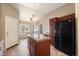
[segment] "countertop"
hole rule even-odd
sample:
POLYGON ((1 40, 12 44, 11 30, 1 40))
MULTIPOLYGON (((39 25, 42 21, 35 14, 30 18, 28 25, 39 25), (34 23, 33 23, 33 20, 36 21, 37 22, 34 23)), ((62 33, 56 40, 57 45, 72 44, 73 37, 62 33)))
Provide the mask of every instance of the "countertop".
POLYGON ((42 34, 38 35, 39 34, 34 34, 31 36, 32 35, 27 35, 30 37, 35 40, 35 41, 40 42, 48 40, 50 40, 50 37, 47 37, 42 34))

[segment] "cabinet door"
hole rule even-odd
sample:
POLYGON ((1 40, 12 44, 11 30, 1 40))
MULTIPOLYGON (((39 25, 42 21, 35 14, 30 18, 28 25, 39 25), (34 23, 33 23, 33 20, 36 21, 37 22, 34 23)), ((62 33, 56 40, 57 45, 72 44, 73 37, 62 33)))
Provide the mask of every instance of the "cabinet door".
POLYGON ((51 39, 53 46, 55 43, 55 23, 57 19, 58 21, 58 18, 56 17, 54 18, 53 18, 49 20, 50 29, 49 33, 50 32, 51 39))
POLYGON ((50 40, 46 40, 48 41, 45 41, 37 43, 37 56, 50 56, 50 40))
POLYGON ((37 53, 36 48, 36 44, 34 40, 32 38, 30 41, 31 46, 30 44, 30 55, 32 56, 36 56, 36 51, 37 53))

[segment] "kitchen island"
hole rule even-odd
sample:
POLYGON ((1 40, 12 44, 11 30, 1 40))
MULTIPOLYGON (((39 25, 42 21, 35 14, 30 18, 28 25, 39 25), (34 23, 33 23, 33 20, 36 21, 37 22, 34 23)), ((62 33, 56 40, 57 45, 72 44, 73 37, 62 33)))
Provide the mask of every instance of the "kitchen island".
POLYGON ((32 56, 50 56, 50 40, 51 42, 50 37, 47 37, 41 34, 42 35, 33 34, 35 35, 31 36, 29 34, 28 39, 28 46, 29 54, 32 56))

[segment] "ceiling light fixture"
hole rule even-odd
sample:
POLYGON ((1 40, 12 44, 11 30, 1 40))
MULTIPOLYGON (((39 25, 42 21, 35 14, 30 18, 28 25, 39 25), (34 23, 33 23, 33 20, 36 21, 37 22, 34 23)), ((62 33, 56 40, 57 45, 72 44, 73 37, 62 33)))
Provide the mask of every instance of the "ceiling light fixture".
POLYGON ((32 22, 36 22, 38 19, 39 18, 35 17, 35 15, 32 15, 32 17, 30 19, 31 24, 32 22))

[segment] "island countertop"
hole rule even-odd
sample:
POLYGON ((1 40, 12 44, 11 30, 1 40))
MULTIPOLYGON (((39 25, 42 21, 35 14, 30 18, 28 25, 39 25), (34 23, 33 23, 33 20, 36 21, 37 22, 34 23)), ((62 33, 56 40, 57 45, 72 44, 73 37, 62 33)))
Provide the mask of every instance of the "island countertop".
POLYGON ((31 36, 32 35, 28 35, 29 38, 33 39, 37 42, 43 42, 41 41, 51 40, 50 37, 47 36, 47 37, 42 34, 38 35, 39 34, 34 34, 31 36))

